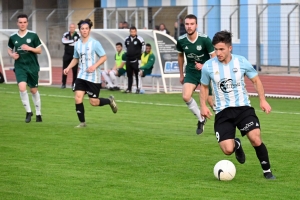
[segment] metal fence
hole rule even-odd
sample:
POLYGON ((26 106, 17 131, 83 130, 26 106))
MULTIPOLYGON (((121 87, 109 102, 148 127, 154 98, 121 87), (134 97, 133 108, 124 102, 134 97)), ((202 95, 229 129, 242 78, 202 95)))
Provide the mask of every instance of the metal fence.
MULTIPOLYGON (((233 34, 233 53, 237 53, 243 55, 250 60, 253 65, 267 73, 288 73, 299 74, 300 56, 300 13, 300 8, 299 4, 261 4, 259 5, 206 6, 190 7, 159 7, 139 8, 135 7, 129 8, 117 8, 71 9, 38 9, 28 13, 30 26, 29 28, 37 32, 41 38, 48 46, 50 53, 53 58, 61 58, 63 51, 63 46, 61 43, 61 38, 63 33, 68 30, 68 24, 71 22, 77 23, 80 19, 91 18, 94 22, 94 28, 101 29, 117 29, 120 22, 126 21, 129 25, 134 25, 138 28, 156 29, 160 24, 164 24, 170 35, 176 37, 176 33, 179 34, 180 26, 175 30, 175 23, 180 24, 180 18, 184 18, 185 15, 192 12, 198 16, 198 31, 206 33, 211 39, 215 32, 221 30, 230 30, 233 34)), ((10 28, 11 29, 17 28, 16 23, 16 18, 18 14, 23 12, 23 10, 11 10, 7 11, 0 11, 0 24, 2 29, 10 28)))

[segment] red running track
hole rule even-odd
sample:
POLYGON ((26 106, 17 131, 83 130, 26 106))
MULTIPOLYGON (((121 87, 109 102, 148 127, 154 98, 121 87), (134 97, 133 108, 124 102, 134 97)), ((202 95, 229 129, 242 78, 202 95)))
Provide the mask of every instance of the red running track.
MULTIPOLYGON (((264 86, 265 92, 267 94, 287 95, 300 96, 300 75, 298 76, 280 75, 269 75, 259 74, 260 78, 264 86)), ((53 67, 52 70, 52 84, 55 85, 61 85, 62 68, 60 67, 53 67)), ((248 92, 251 93, 255 93, 255 90, 252 83, 249 79, 246 78, 246 87, 248 92)), ((9 80, 15 80, 13 71, 7 71, 7 76, 9 80)), ((71 86, 72 79, 72 75, 70 74, 67 78, 67 86, 71 86)))

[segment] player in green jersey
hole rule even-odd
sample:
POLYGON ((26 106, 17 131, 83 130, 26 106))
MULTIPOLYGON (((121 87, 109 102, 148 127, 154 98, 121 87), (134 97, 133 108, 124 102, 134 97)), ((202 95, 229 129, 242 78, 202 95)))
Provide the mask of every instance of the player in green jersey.
POLYGON ((29 123, 33 114, 31 109, 28 95, 27 90, 27 84, 30 88, 30 92, 32 93, 32 98, 35 106, 36 114, 36 122, 42 122, 41 113, 41 104, 40 95, 38 91, 38 81, 40 68, 38 63, 37 54, 41 54, 42 50, 40 40, 37 34, 31 31, 27 30, 28 22, 28 18, 26 14, 22 14, 17 17, 17 23, 19 30, 15 33, 10 36, 8 44, 8 53, 11 58, 15 60, 14 66, 15 74, 19 89, 20 93, 21 100, 26 111, 26 117, 25 122, 29 123))
MULTIPOLYGON (((197 16, 190 14, 185 17, 185 28, 187 33, 179 37, 177 41, 178 59, 178 63, 180 71, 180 81, 183 85, 182 96, 188 107, 192 112, 198 119, 196 134, 201 134, 204 129, 205 119, 200 114, 200 110, 196 101, 191 97, 194 91, 200 83, 201 75, 201 70, 204 63, 211 58, 215 56, 214 48, 209 37, 207 35, 197 32, 197 16), (184 53, 186 57, 187 63, 185 70, 185 77, 183 71, 184 53)), ((213 103, 211 91, 208 101, 211 107, 213 106, 213 103)))

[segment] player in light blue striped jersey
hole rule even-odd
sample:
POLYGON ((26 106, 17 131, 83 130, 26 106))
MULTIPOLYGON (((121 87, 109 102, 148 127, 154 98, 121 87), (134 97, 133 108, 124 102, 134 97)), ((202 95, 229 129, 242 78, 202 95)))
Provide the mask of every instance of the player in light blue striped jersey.
POLYGON ((208 92, 208 86, 211 80, 215 96, 215 112, 216 112, 214 128, 217 139, 222 150, 226 155, 230 155, 235 151, 236 158, 242 165, 245 161, 245 155, 239 138, 235 138, 236 126, 240 131, 242 136, 246 135, 254 148, 263 170, 263 174, 266 179, 275 179, 271 171, 269 158, 267 149, 261 139, 260 132, 260 123, 253 107, 251 106, 244 79, 246 77, 250 79, 254 85, 259 96, 261 109, 268 114, 271 112, 271 107, 266 100, 263 86, 256 71, 246 58, 242 56, 231 54, 232 46, 232 34, 227 31, 220 31, 215 34, 212 41, 215 49, 216 57, 206 61, 202 69, 201 86, 200 90, 201 114, 204 117, 209 118, 212 114, 206 105, 206 101, 208 92))
POLYGON ((79 61, 79 67, 80 69, 77 78, 73 87, 73 91, 75 91, 75 104, 76 110, 80 124, 77 126, 78 128, 86 126, 84 111, 83 100, 85 94, 88 94, 89 98, 89 101, 92 106, 99 106, 110 105, 111 109, 115 114, 117 111, 117 107, 113 95, 108 98, 98 98, 100 93, 101 85, 101 73, 100 66, 105 62, 107 58, 104 50, 100 42, 90 37, 91 28, 93 24, 90 19, 86 19, 79 21, 78 26, 79 30, 82 37, 75 43, 73 59, 72 60, 68 67, 64 70, 64 74, 68 74, 69 70, 75 66, 79 61))

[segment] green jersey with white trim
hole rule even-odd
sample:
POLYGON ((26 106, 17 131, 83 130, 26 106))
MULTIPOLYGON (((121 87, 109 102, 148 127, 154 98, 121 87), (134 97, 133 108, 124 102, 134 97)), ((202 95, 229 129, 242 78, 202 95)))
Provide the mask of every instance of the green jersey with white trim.
POLYGON ((34 32, 28 30, 26 34, 24 36, 20 36, 17 32, 12 34, 9 39, 8 44, 8 48, 9 48, 13 51, 17 52, 19 54, 19 58, 17 60, 16 59, 14 64, 15 68, 21 67, 27 69, 31 71, 39 71, 40 68, 38 63, 37 54, 34 53, 30 51, 26 51, 21 49, 22 44, 26 44, 29 46, 34 48, 38 47, 42 45, 40 40, 37 34, 34 32))
POLYGON ((187 63, 186 67, 186 71, 195 70, 199 71, 195 68, 195 62, 201 63, 203 64, 208 60, 210 59, 210 54, 214 53, 214 48, 212 44, 211 39, 206 35, 198 32, 198 36, 195 41, 190 41, 187 35, 188 34, 185 34, 179 37, 177 41, 177 49, 179 53, 184 53, 186 57, 187 63))

